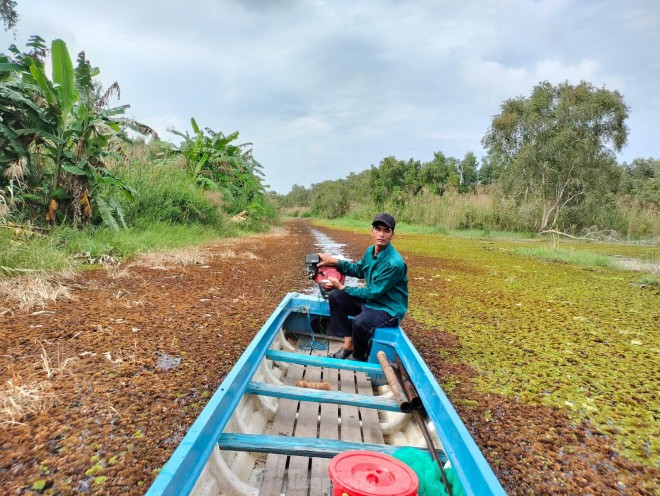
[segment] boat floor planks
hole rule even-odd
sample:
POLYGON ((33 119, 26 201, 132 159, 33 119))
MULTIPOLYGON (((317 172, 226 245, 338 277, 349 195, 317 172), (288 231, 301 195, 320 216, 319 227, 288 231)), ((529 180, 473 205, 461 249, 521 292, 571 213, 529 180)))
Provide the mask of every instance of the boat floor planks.
MULTIPOLYGON (((383 443, 383 438, 376 410, 352 406, 309 402, 281 399, 276 414, 271 432, 275 435, 314 437, 360 442, 383 443)), ((289 496, 329 496, 331 492, 331 483, 328 473, 329 459, 268 454, 260 492, 264 496, 278 496, 282 494, 289 496)), ((325 381, 331 384, 331 390, 362 394, 373 395, 372 386, 365 373, 355 373, 351 371, 291 365, 284 382, 289 385, 294 385, 301 378, 311 382, 325 381)), ((312 354, 329 355, 340 347, 337 343, 330 343, 331 347, 327 350, 313 350, 312 354)), ((306 350, 296 349, 297 353, 306 353, 306 350)))
MULTIPOLYGON (((280 495, 286 469, 287 455, 268 454, 264 470, 260 494, 265 495, 280 495)), ((296 413, 300 402, 295 400, 281 399, 278 404, 278 408, 271 429, 271 434, 276 435, 291 436, 295 425, 296 413)), ((304 370, 304 366, 291 364, 289 367, 285 378, 284 383, 288 385, 293 385, 302 378, 304 370)))
MULTIPOLYGON (((331 494, 331 484, 328 475, 328 468, 331 460, 324 458, 313 458, 310 482, 310 494, 317 494, 321 496, 327 496, 331 494)), ((319 433, 319 437, 336 440, 339 439, 339 405, 324 403, 321 407, 319 433)), ((338 390, 338 371, 335 369, 323 369, 323 380, 329 383, 332 390, 338 390)))
MULTIPOLYGON (((308 492, 308 488, 310 457, 291 456, 289 462, 287 473, 286 488, 285 494, 288 496, 307 496, 308 492)), ((300 437, 305 437, 310 438, 317 437, 317 429, 319 409, 319 403, 311 402, 301 402, 298 414, 298 419, 294 435, 300 437)), ((321 370, 317 367, 307 367, 304 379, 310 382, 319 382, 321 378, 321 370)))
MULTIPOLYGON (((379 418, 377 410, 368 408, 359 408, 361 420, 363 439, 364 443, 384 444, 384 439, 380 424, 379 418)), ((367 395, 373 395, 372 383, 368 379, 366 373, 355 373, 358 394, 367 395)))

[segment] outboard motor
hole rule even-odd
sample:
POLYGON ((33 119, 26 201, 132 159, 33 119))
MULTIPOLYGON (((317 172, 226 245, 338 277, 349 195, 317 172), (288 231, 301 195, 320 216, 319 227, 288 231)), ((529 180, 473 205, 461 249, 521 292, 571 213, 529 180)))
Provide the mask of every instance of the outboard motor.
POLYGON ((311 255, 306 255, 306 261, 305 259, 307 277, 312 280, 313 280, 318 284, 321 295, 326 299, 329 291, 333 288, 330 286, 328 287, 324 286, 328 283, 329 277, 333 277, 339 280, 343 284, 345 281, 345 276, 338 271, 336 267, 318 267, 318 263, 320 262, 320 258, 318 254, 313 254, 311 255))

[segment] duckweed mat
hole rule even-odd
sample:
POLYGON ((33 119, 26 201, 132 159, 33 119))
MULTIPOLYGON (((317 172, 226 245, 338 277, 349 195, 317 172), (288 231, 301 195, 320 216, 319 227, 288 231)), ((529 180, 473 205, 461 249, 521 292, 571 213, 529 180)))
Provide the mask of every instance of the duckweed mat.
MULTIPOLYGON (((518 255, 517 248, 550 245, 548 241, 476 239, 453 238, 441 235, 400 235, 395 235, 394 244, 408 262, 410 282, 410 312, 402 324, 449 397, 509 494, 655 494, 660 480, 660 335, 660 287, 636 284, 641 273, 600 267, 592 268, 518 255)), ((658 261, 657 246, 608 245, 599 243, 596 252, 658 261)), ((370 235, 333 229, 331 235, 355 247, 351 256, 358 258, 371 241, 370 235)), ((585 250, 591 244, 559 243, 585 250)))

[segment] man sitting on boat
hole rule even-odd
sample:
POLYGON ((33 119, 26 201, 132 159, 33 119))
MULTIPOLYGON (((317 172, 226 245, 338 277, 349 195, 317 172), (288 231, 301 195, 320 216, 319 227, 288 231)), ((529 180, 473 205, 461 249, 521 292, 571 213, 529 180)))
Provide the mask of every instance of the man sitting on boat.
POLYGON ((326 289, 334 288, 328 296, 330 309, 332 333, 344 338, 343 347, 331 356, 335 358, 366 361, 368 357, 368 345, 374 329, 384 327, 396 327, 404 317, 408 306, 408 288, 407 267, 402 257, 391 244, 395 227, 395 219, 387 213, 380 213, 373 219, 371 232, 374 244, 368 248, 360 261, 356 263, 345 260, 338 259, 327 253, 319 254, 320 260, 319 267, 334 266, 344 275, 365 279, 366 287, 346 286, 336 278, 330 276, 326 289), (351 323, 349 316, 355 316, 351 323))

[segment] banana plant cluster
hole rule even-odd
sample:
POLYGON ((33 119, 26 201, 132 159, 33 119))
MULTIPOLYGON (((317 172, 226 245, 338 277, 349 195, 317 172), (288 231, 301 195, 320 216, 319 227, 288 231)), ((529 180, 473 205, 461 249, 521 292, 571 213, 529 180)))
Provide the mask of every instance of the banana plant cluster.
POLYGON ((219 191, 224 197, 228 204, 230 213, 245 210, 252 210, 261 205, 265 198, 265 188, 262 182, 262 166, 252 157, 251 150, 245 149, 252 143, 233 144, 240 134, 236 132, 226 136, 221 132, 215 132, 209 128, 201 129, 194 118, 191 118, 193 136, 171 129, 172 133, 184 139, 178 150, 185 158, 188 170, 200 186, 206 189, 219 191))
POLYGON ((101 71, 91 65, 82 51, 78 56, 75 69, 65 42, 55 39, 50 46, 52 80, 47 74, 44 61, 49 50, 41 37, 33 36, 28 43, 28 52, 22 52, 13 45, 9 49, 10 54, 0 54, 0 188, 10 188, 12 201, 23 202, 23 207, 51 223, 68 221, 77 226, 85 226, 95 214, 101 222, 114 228, 125 226, 123 215, 116 193, 121 193, 133 200, 134 190, 115 177, 105 164, 108 157, 117 157, 122 141, 128 140, 125 130, 131 128, 143 133, 152 131, 146 126, 122 117, 129 105, 110 107, 109 102, 113 96, 119 96, 119 87, 116 82, 103 92, 95 79, 101 71))

